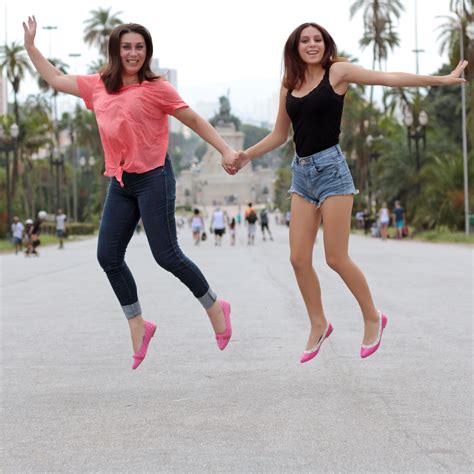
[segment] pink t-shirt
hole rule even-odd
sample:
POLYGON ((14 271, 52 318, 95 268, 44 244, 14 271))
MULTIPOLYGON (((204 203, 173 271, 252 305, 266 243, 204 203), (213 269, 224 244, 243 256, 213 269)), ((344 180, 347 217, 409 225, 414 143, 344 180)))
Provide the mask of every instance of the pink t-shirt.
POLYGON ((174 87, 163 78, 122 87, 118 93, 108 94, 104 84, 99 75, 95 75, 77 76, 77 81, 81 96, 85 103, 87 108, 95 112, 105 158, 105 176, 114 176, 123 187, 122 176, 123 171, 134 173, 144 173, 164 164, 168 147, 168 115, 178 109, 188 106, 179 95, 174 87))

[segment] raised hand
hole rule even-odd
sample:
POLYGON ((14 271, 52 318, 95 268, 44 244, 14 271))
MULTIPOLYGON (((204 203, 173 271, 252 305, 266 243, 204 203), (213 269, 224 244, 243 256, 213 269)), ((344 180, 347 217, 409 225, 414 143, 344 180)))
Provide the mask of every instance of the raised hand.
POLYGON ((462 74, 463 70, 467 67, 468 63, 468 61, 464 60, 465 61, 460 61, 456 68, 452 71, 449 75, 443 76, 445 80, 446 84, 458 84, 466 81, 464 78, 460 77, 462 74))
POLYGON ((33 46, 37 28, 37 23, 34 15, 28 17, 28 25, 24 22, 23 21, 24 34, 24 38, 25 48, 28 48, 29 46, 33 46))

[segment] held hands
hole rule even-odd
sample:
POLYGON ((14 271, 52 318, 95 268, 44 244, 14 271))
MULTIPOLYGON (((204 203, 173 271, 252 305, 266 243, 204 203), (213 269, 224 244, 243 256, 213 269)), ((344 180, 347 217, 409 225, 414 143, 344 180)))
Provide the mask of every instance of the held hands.
POLYGON ((460 61, 456 68, 448 75, 442 76, 444 81, 446 85, 455 84, 459 84, 467 81, 465 79, 461 77, 462 73, 467 66, 468 65, 468 61, 464 60, 465 61, 460 61))
POLYGON ((245 151, 241 150, 237 151, 232 150, 230 153, 223 155, 222 161, 222 165, 226 172, 231 175, 235 175, 238 171, 249 163, 250 159, 248 155, 245 151))
POLYGON ((231 175, 235 175, 238 172, 239 168, 237 162, 238 154, 239 153, 232 149, 228 149, 230 150, 228 151, 222 155, 222 166, 227 173, 231 175))
POLYGON ((24 21, 23 23, 24 35, 24 39, 25 49, 29 49, 27 48, 33 46, 37 28, 37 23, 34 15, 28 17, 28 26, 24 21))

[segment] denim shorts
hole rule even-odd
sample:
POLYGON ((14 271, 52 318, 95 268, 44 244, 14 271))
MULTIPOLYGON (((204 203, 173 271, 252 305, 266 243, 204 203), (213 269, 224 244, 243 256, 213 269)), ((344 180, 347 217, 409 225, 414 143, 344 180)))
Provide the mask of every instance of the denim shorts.
POLYGON ((336 145, 329 148, 306 157, 300 157, 296 154, 291 165, 292 173, 292 180, 291 187, 288 192, 298 194, 306 200, 319 208, 328 197, 338 195, 352 195, 357 194, 352 177, 344 156, 339 145, 336 145))

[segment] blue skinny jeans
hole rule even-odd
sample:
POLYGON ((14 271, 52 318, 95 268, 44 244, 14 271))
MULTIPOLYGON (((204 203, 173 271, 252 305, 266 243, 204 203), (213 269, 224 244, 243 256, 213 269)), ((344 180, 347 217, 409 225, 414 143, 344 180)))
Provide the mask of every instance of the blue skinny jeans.
POLYGON ((97 255, 99 263, 105 272, 128 320, 142 314, 138 297, 136 284, 129 268, 124 260, 126 249, 134 233, 137 224, 141 216, 152 253, 158 265, 170 272, 185 284, 206 310, 216 301, 216 296, 198 267, 184 255, 177 242, 175 216, 176 183, 169 156, 167 156, 164 166, 140 174, 124 172, 122 179, 124 185, 123 189, 115 178, 111 178, 104 206, 99 233, 97 255))

